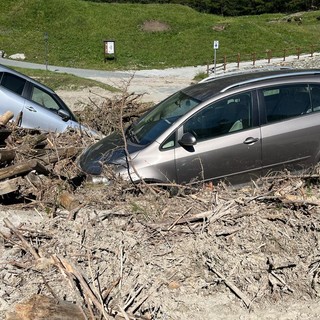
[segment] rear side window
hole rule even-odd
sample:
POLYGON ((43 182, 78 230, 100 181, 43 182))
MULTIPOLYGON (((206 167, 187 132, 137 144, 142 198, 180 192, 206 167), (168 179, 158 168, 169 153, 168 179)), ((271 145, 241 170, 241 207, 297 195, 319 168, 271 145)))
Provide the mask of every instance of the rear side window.
POLYGON ((263 90, 263 97, 265 104, 266 111, 267 123, 270 123, 287 119, 308 113, 312 111, 309 88, 308 84, 299 84, 297 85, 293 85, 283 86, 268 88, 263 90))
POLYGON ((2 77, 1 84, 2 86, 11 91, 14 92, 19 95, 22 95, 24 87, 27 81, 15 75, 10 74, 8 73, 4 73, 2 77))
POLYGON ((320 86, 318 85, 310 85, 310 89, 312 105, 312 111, 316 112, 320 111, 320 86))

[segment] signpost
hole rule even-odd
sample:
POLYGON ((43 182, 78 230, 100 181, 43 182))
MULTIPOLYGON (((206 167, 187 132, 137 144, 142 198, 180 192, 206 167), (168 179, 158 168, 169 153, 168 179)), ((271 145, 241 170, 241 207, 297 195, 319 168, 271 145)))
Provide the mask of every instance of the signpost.
POLYGON ((219 47, 219 42, 220 41, 216 40, 213 42, 214 56, 214 76, 216 73, 216 52, 219 47))
POLYGON ((44 37, 45 45, 45 60, 46 70, 48 70, 48 41, 49 37, 47 32, 45 32, 43 36, 44 37))
POLYGON ((105 55, 104 61, 111 59, 115 59, 116 58, 115 53, 115 41, 113 40, 105 40, 104 43, 104 57, 105 55))

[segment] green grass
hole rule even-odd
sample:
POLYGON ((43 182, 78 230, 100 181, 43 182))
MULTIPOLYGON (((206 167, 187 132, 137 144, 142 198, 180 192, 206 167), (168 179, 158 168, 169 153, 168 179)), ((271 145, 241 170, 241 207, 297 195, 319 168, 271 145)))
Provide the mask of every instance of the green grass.
POLYGON ((185 6, 170 4, 132 4, 96 3, 78 0, 3 0, 1 4, 0 21, 0 50, 4 50, 9 55, 16 53, 24 53, 29 61, 40 63, 46 63, 44 32, 48 32, 48 60, 49 64, 62 66, 103 69, 132 69, 159 68, 205 64, 213 59, 213 40, 219 40, 220 46, 216 57, 221 60, 223 56, 234 57, 239 52, 243 56, 256 52, 263 55, 266 49, 271 49, 281 57, 283 49, 288 49, 288 53, 295 53, 298 46, 308 53, 311 44, 315 44, 315 49, 319 51, 318 38, 320 30, 319 11, 302 13, 302 23, 286 22, 286 16, 281 14, 235 17, 224 17, 199 13, 185 6), (160 21, 169 25, 171 30, 160 32, 147 32, 140 29, 143 22, 152 20, 160 21), (104 62, 103 43, 107 39, 116 40, 116 60, 104 62), (221 31, 213 30, 216 25, 224 25, 225 29, 221 31))
POLYGON ((87 79, 64 73, 57 73, 49 71, 39 70, 33 69, 17 68, 13 68, 16 70, 33 78, 54 90, 62 89, 67 90, 77 90, 81 88, 99 87, 112 92, 117 92, 120 90, 113 87, 95 80, 87 79))

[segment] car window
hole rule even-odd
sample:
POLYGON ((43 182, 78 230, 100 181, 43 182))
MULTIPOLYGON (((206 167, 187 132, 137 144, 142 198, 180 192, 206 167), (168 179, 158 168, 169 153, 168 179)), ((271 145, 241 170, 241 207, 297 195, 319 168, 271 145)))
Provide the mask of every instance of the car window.
POLYGON ((270 123, 287 119, 311 112, 311 104, 309 90, 309 86, 306 84, 298 84, 296 85, 288 85, 269 88, 263 89, 263 97, 265 104, 266 111, 267 123, 270 123))
POLYGON ((31 97, 31 101, 32 100, 37 103, 46 108, 55 111, 57 111, 61 108, 51 95, 40 88, 39 88, 35 86, 34 85, 31 97))
POLYGON ((160 148, 162 150, 170 149, 174 147, 175 145, 176 134, 174 133, 170 135, 163 143, 160 148))
POLYGON ((320 111, 320 86, 318 85, 311 85, 310 88, 311 97, 312 107, 312 111, 316 112, 320 111))
POLYGON ((229 97, 211 105, 203 109, 186 121, 183 127, 183 133, 190 132, 194 134, 198 140, 203 140, 208 139, 222 135, 229 134, 252 127, 252 101, 251 92, 241 94, 229 97))
POLYGON ((127 132, 128 136, 132 142, 140 144, 145 145, 150 143, 156 139, 163 133, 176 121, 185 114, 191 110, 195 107, 201 102, 187 95, 183 91, 179 91, 161 102, 140 118, 139 118, 137 122, 133 124, 127 132))
POLYGON ((15 75, 13 75, 9 73, 4 73, 1 80, 1 85, 7 89, 16 93, 19 95, 22 95, 24 87, 27 81, 15 75))

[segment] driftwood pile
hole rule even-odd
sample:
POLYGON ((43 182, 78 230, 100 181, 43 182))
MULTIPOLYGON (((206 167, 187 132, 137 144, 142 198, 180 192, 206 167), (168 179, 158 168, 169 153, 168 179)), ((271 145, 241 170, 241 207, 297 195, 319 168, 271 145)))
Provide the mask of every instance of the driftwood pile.
MULTIPOLYGON (((61 206, 69 210, 74 210, 82 204, 73 196, 73 192, 83 177, 75 163, 75 159, 84 148, 95 141, 96 137, 88 136, 85 132, 75 131, 68 131, 64 133, 45 133, 38 130, 21 128, 9 121, 14 115, 9 111, 0 117, 0 204, 18 202, 28 204, 36 203, 44 208, 47 207, 54 212, 55 208, 61 206)), ((102 135, 107 135, 124 127, 138 117, 151 106, 138 103, 141 95, 129 94, 123 94, 117 98, 111 99, 106 98, 101 105, 97 105, 93 102, 84 107, 78 114, 79 121, 102 135)))
MULTIPOLYGON (((219 302, 234 312, 234 318, 251 314, 259 307, 269 309, 278 302, 312 301, 320 295, 320 177, 318 168, 304 175, 296 176, 285 173, 263 179, 254 185, 235 190, 223 184, 218 186, 204 185, 194 189, 180 187, 175 196, 152 186, 143 193, 128 192, 127 186, 109 187, 80 184, 82 176, 74 161, 82 148, 91 143, 93 139, 76 132, 68 132, 61 134, 46 134, 33 130, 26 130, 3 124, 1 133, 0 168, 1 203, 18 201, 31 210, 22 214, 30 216, 31 223, 23 224, 12 220, 9 213, 0 226, 0 315, 9 320, 82 319, 225 319, 220 315, 219 302), (48 215, 40 214, 39 207, 48 215), (56 210, 62 207, 68 210, 56 210)), ((120 119, 132 119, 131 114, 138 114, 130 111, 120 113, 120 119)), ((110 112, 119 118, 116 105, 108 104, 110 112)), ((103 121, 110 118, 100 116, 103 121)))
MULTIPOLYGON (((67 215, 61 214, 32 226, 14 226, 8 218, 4 221, 7 232, 2 233, 6 249, 4 269, 0 273, 0 278, 7 285, 1 298, 11 304, 26 299, 9 312, 8 319, 38 320, 43 312, 42 305, 49 306, 55 314, 63 312, 65 304, 72 302, 75 306, 69 310, 83 315, 83 319, 154 319, 173 318, 177 319, 216 318, 218 301, 238 306, 235 315, 246 309, 252 314, 257 307, 269 308, 279 301, 291 302, 304 300, 304 304, 320 295, 320 231, 319 173, 315 172, 301 176, 292 176, 288 173, 266 179, 260 185, 234 190, 223 185, 216 187, 206 186, 191 194, 181 193, 174 198, 164 193, 156 195, 152 193, 136 196, 125 194, 109 203, 105 202, 104 210, 82 208, 74 219, 69 220, 67 215)), ((94 191, 99 196, 109 192, 107 188, 94 191)))
POLYGON ((75 112, 80 121, 86 123, 90 127, 103 134, 107 135, 115 131, 120 131, 121 126, 125 126, 135 120, 150 108, 151 104, 141 102, 141 94, 123 94, 118 97, 111 98, 105 98, 103 102, 100 105, 91 100, 89 104, 83 107, 81 111, 75 112))
POLYGON ((76 186, 76 182, 81 178, 82 174, 75 164, 75 160, 83 148, 89 143, 93 141, 93 138, 78 131, 68 131, 64 133, 45 133, 38 130, 30 129, 23 129, 17 126, 13 123, 8 123, 12 115, 9 111, 0 117, 0 203, 4 204, 23 203, 26 205, 36 203, 41 206, 46 207, 53 208, 61 205, 70 209, 75 206, 72 193, 76 186))

